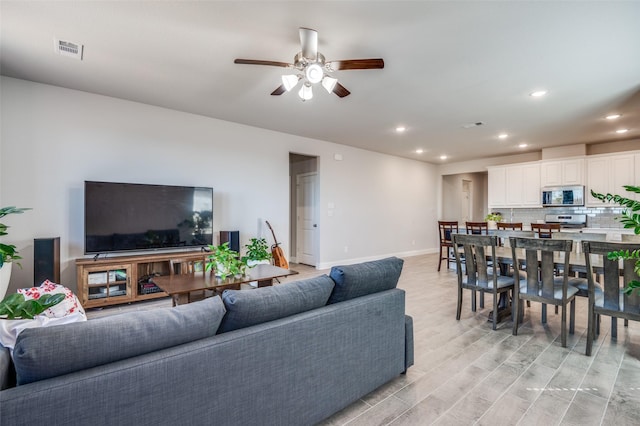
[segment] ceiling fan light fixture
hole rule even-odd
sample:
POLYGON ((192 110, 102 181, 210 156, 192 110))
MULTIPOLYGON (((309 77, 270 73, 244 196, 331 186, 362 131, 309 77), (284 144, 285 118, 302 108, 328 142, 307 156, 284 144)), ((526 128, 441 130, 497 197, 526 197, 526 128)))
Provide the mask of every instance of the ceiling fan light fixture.
POLYGON ((282 82, 286 90, 289 91, 293 89, 297 84, 299 80, 300 79, 298 75, 290 74, 288 75, 283 75, 282 78, 282 82))
POLYGON ((319 83, 323 78, 324 73, 321 66, 317 63, 314 63, 307 66, 305 70, 305 74, 308 81, 313 84, 319 83))
POLYGON ((305 83, 301 88, 298 94, 303 101, 305 101, 309 100, 313 98, 313 94, 311 85, 307 83, 305 83))
POLYGON ((337 79, 329 76, 325 76, 322 80, 322 86, 326 89, 328 93, 332 93, 338 81, 337 79))

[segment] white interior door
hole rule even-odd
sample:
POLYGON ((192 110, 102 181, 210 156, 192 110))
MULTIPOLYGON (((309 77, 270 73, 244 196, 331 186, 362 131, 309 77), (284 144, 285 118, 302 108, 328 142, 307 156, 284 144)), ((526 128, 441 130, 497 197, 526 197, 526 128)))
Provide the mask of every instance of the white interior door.
POLYGON ((317 210, 318 191, 317 184, 317 173, 305 173, 297 176, 297 239, 296 243, 297 251, 296 256, 298 263, 316 266, 317 260, 317 243, 318 233, 317 210))

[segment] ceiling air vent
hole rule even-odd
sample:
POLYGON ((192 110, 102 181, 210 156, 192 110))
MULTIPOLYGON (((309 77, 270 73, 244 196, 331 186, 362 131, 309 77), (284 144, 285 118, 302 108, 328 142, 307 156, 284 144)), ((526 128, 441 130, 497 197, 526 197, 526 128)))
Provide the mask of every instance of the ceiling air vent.
POLYGON ((83 45, 73 42, 58 39, 54 39, 54 47, 55 51, 61 55, 71 57, 77 59, 82 60, 83 50, 83 45))

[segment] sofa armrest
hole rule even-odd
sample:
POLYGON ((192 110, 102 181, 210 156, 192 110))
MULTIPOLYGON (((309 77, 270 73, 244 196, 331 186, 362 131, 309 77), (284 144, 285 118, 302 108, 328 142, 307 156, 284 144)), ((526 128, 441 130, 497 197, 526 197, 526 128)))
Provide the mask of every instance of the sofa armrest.
POLYGON ((413 328, 413 320, 411 316, 405 314, 405 368, 404 373, 406 374, 407 369, 414 364, 414 351, 413 328))
POLYGON ((1 345, 0 346, 0 390, 11 388, 16 386, 16 375, 14 366, 12 361, 11 356, 9 349, 1 345))

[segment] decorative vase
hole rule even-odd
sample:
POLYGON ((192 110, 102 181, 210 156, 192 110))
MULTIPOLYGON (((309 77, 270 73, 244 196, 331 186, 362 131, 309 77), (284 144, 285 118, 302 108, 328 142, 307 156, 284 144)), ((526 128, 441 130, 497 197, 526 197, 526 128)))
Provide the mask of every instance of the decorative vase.
POLYGON ((0 300, 4 299, 5 295, 7 291, 10 279, 12 267, 12 262, 5 262, 1 268, 0 266, 0 300))
POLYGON ((493 230, 497 229, 497 222, 495 221, 488 220, 487 223, 487 228, 489 229, 493 229, 493 230))

